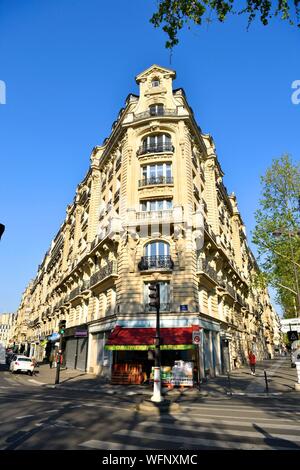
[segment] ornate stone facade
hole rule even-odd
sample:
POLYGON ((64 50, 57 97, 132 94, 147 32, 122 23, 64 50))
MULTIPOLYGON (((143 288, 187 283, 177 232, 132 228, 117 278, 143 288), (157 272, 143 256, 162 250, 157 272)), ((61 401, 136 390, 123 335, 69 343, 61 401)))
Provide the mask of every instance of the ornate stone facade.
POLYGON ((149 311, 147 297, 147 284, 154 281, 162 283, 165 297, 161 320, 164 326, 181 326, 198 325, 201 330, 201 375, 213 375, 245 362, 249 349, 254 349, 259 359, 273 354, 276 315, 270 303, 268 292, 255 286, 255 279, 258 269, 255 259, 248 245, 244 226, 234 194, 228 194, 223 182, 223 174, 212 137, 203 133, 197 124, 182 89, 173 90, 174 71, 154 65, 138 76, 136 80, 140 87, 140 95, 129 95, 112 128, 111 134, 102 145, 93 149, 90 167, 83 181, 79 184, 73 201, 67 208, 65 219, 38 269, 37 275, 26 289, 19 309, 15 336, 17 341, 26 341, 32 345, 31 351, 34 355, 38 345, 58 330, 58 322, 65 318, 70 337, 79 326, 88 330, 87 362, 85 368, 94 373, 109 373, 113 359, 112 353, 104 349, 107 337, 116 324, 126 326, 154 326, 155 312, 149 311), (19 332, 22 324, 25 337, 19 332))

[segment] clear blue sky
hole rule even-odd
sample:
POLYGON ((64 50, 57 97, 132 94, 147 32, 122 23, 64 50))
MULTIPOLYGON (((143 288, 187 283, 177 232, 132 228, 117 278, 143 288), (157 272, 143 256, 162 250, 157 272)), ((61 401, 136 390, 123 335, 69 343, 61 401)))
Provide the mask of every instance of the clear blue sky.
POLYGON ((271 163, 272 158, 289 151, 297 161, 300 154, 300 107, 291 103, 291 83, 299 78, 300 31, 278 21, 268 28, 255 24, 246 32, 246 18, 231 18, 224 24, 216 24, 201 29, 193 28, 180 34, 181 43, 174 51, 171 65, 169 52, 164 47, 165 35, 150 24, 149 19, 157 3, 153 0, 138 0, 107 2, 96 0, 0 0, 0 77, 7 85, 7 105, 0 105, 0 157, 1 161, 0 208, 0 221, 6 225, 6 231, 0 243, 0 312, 16 310, 26 284, 35 276, 38 265, 65 216, 65 207, 72 201, 76 186, 87 172, 91 149, 109 135, 111 127, 129 92, 138 93, 134 77, 154 63, 173 68, 178 72, 174 87, 183 87, 200 126, 214 137, 220 162, 225 172, 225 184, 230 192, 235 190, 249 236, 254 224, 254 212, 257 207, 260 188, 259 177, 271 163))

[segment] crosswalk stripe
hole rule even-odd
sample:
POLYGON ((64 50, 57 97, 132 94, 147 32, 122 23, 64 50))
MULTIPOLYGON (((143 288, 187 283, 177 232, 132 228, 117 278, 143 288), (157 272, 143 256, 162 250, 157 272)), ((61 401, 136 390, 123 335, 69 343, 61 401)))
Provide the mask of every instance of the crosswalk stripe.
MULTIPOLYGON (((125 429, 119 431, 114 433, 114 434, 127 437, 128 438, 133 437, 137 438, 141 438, 151 440, 156 440, 168 442, 172 444, 175 443, 179 443, 183 446, 187 446, 187 450, 191 446, 202 446, 227 449, 229 448, 245 450, 263 450, 270 449, 270 446, 267 444, 259 444, 242 442, 238 442, 230 440, 221 440, 202 438, 197 438, 188 436, 181 436, 174 434, 170 435, 166 435, 158 433, 145 432, 135 431, 129 431, 125 429)), ((290 446, 276 446, 277 450, 295 449, 295 446, 290 446)))
POLYGON ((93 440, 89 440, 78 445, 81 447, 85 447, 94 449, 115 450, 150 450, 150 449, 146 447, 130 445, 126 444, 119 443, 107 441, 93 440))
MULTIPOLYGON (((226 415, 214 414, 214 415, 206 413, 194 413, 193 411, 193 415, 192 413, 193 418, 186 418, 182 417, 179 413, 175 416, 177 420, 182 419, 187 419, 191 422, 191 419, 195 418, 200 421, 204 418, 210 418, 211 420, 220 419, 226 419, 230 417, 231 419, 232 415, 226 415)), ((260 416, 256 418, 255 417, 243 416, 235 416, 234 419, 238 423, 240 419, 250 423, 251 423, 255 420, 256 424, 258 422, 263 422, 260 424, 264 424, 267 425, 266 421, 274 422, 275 418, 268 418, 260 417, 260 416)), ((289 422, 294 423, 294 419, 286 417, 283 419, 276 418, 276 424, 277 423, 285 423, 289 422)), ((232 423, 232 421, 229 422, 232 423)))
POLYGON ((263 408, 251 407, 253 408, 247 407, 248 408, 242 407, 213 406, 209 406, 200 404, 194 405, 196 404, 190 404, 187 406, 181 406, 187 410, 194 409, 198 409, 199 411, 203 410, 222 411, 233 411, 241 413, 241 412, 250 413, 258 413, 271 412, 275 413, 280 412, 289 414, 292 413, 300 416, 300 412, 295 411, 295 409, 291 408, 286 409, 278 407, 269 408, 261 407, 263 408))
MULTIPOLYGON (((168 429, 173 429, 184 430, 194 432, 198 432, 209 431, 219 435, 221 430, 223 435, 224 433, 232 435, 250 437, 261 437, 257 432, 251 431, 247 431, 235 430, 227 428, 220 430, 215 427, 214 428, 203 425, 201 423, 210 424, 213 426, 218 425, 218 426, 225 425, 251 428, 254 426, 250 424, 252 423, 229 421, 222 421, 218 420, 217 423, 213 423, 212 420, 206 419, 208 420, 202 420, 199 423, 198 421, 194 423, 189 420, 190 424, 183 424, 185 420, 180 420, 180 423, 175 423, 169 424, 165 422, 161 421, 157 422, 153 421, 145 421, 141 423, 140 422, 141 426, 149 427, 150 426, 157 426, 162 427, 168 429)), ((254 424, 258 426, 263 426, 267 429, 273 428, 276 429, 282 429, 298 431, 300 428, 299 426, 283 425, 260 424, 256 422, 254 424)), ((293 441, 300 441, 300 436, 294 435, 296 436, 292 436, 293 441)), ((277 435, 282 438, 287 438, 288 436, 281 435, 277 435)), ((276 431, 275 433, 274 431, 272 437, 277 437, 276 431)))

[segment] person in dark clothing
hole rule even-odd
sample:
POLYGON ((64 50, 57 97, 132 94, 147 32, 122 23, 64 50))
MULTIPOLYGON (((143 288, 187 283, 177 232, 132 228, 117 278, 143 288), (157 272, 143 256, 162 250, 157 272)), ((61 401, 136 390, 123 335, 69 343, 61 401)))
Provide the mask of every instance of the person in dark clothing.
POLYGON ((54 353, 52 350, 49 357, 49 362, 50 368, 52 368, 54 359, 55 359, 54 357, 54 353))

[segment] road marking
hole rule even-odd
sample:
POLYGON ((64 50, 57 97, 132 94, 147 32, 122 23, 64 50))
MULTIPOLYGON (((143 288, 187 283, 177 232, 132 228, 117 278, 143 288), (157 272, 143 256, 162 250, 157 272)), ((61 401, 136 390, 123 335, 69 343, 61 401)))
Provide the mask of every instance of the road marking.
MULTIPOLYGON (((172 444, 176 442, 181 444, 190 448, 191 445, 200 446, 229 449, 228 448, 247 450, 263 450, 270 449, 270 446, 267 444, 263 445, 247 443, 238 442, 230 440, 218 440, 202 438, 197 438, 184 436, 180 436, 175 434, 170 435, 166 435, 158 433, 154 433, 135 431, 129 431, 126 429, 113 433, 116 435, 124 436, 128 438, 133 437, 152 440, 168 442, 172 444)), ((279 446, 275 448, 281 450, 296 449, 292 446, 279 446)))
MULTIPOLYGON (((217 426, 221 425, 228 426, 244 427, 253 428, 254 425, 263 426, 267 429, 278 429, 287 430, 300 431, 300 426, 288 424, 276 424, 262 423, 256 420, 252 422, 231 420, 224 420, 203 418, 195 420, 187 418, 183 418, 177 419, 178 425, 184 429, 194 431, 201 431, 207 428, 207 426, 202 426, 202 423, 206 424, 210 424, 213 426, 217 426), (185 422, 189 422, 192 426, 181 424, 185 422)), ((151 425, 155 426, 156 425, 165 427, 169 428, 176 427, 176 424, 172 418, 168 416, 163 419, 166 421, 170 421, 173 423, 172 426, 168 424, 163 421, 144 421, 140 423, 140 425, 147 426, 151 425)), ((224 432, 228 431, 227 427, 224 432)))
POLYGON ((192 404, 184 405, 182 406, 188 410, 192 408, 194 409, 198 409, 199 411, 203 410, 230 411, 250 413, 257 413, 274 412, 276 413, 280 411, 282 413, 288 414, 292 413, 293 415, 297 414, 299 416, 300 412, 296 412, 292 407, 288 408, 283 407, 275 405, 273 408, 267 407, 269 408, 263 407, 258 410, 257 408, 252 408, 243 406, 227 407, 228 406, 221 407, 207 404, 203 405, 201 403, 197 404, 190 403, 192 404))
POLYGON ((94 440, 90 440, 79 444, 79 446, 84 447, 86 447, 94 449, 117 450, 153 450, 153 448, 145 447, 130 445, 119 443, 106 441, 94 440))
POLYGON ((29 415, 19 416, 14 419, 19 419, 17 420, 21 419, 25 419, 26 418, 36 416, 32 414, 29 415))
POLYGON ((57 409, 56 410, 52 410, 44 411, 44 413, 55 413, 60 411, 57 409))
POLYGON ((40 382, 34 379, 28 379, 28 382, 30 382, 43 386, 41 385, 46 385, 46 383, 40 382))
MULTIPOLYGON (((194 413, 193 411, 193 416, 195 416, 198 421, 198 417, 203 418, 201 417, 215 419, 223 418, 227 419, 232 416, 230 415, 218 415, 220 414, 214 415, 210 414, 201 412, 202 413, 194 413)), ((254 422, 263 421, 269 421, 273 422, 275 421, 278 423, 282 422, 285 423, 289 421, 294 422, 295 421, 291 418, 278 419, 277 417, 271 418, 258 417, 256 421, 254 422)), ((236 417, 233 419, 238 420, 249 420, 249 422, 253 422, 253 420, 257 418, 253 417, 244 416, 242 417, 236 417)), ((177 420, 186 419, 183 417, 181 417, 179 413, 175 416, 177 420)), ((169 416, 165 418, 169 419, 169 416)), ((268 424, 266 423, 261 423, 264 424, 268 424)))
POLYGON ((97 404, 91 403, 93 404, 87 403, 83 403, 83 406, 92 407, 104 408, 111 409, 126 411, 133 411, 134 409, 133 407, 131 408, 122 407, 106 405, 99 404, 95 403, 97 404))

